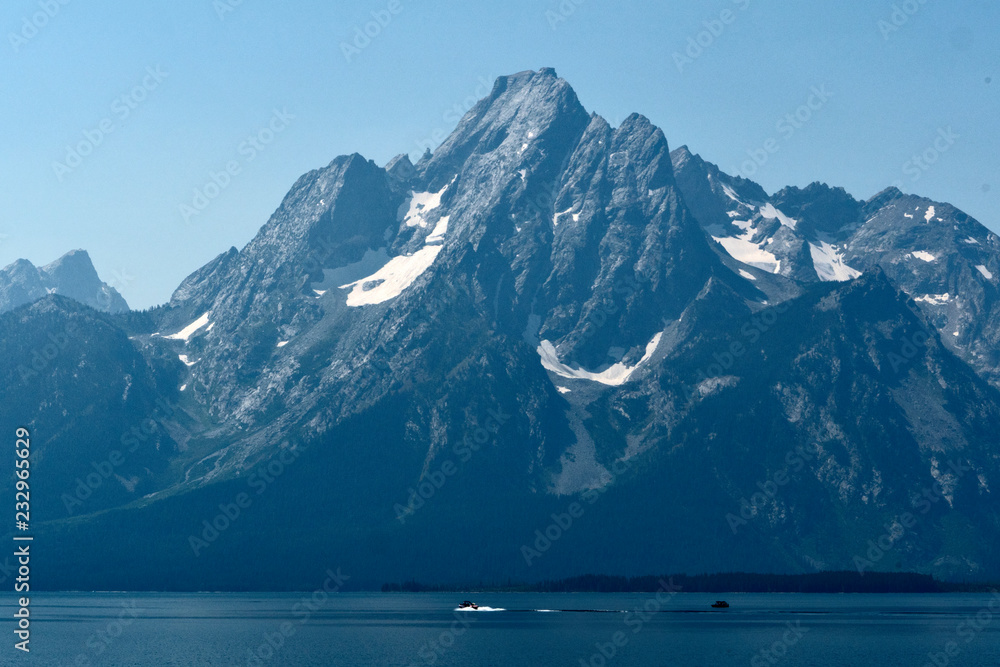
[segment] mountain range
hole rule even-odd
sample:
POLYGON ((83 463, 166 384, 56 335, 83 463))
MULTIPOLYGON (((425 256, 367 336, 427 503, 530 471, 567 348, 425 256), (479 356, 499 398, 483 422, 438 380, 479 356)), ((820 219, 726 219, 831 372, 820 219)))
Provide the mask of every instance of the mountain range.
POLYGON ((27 260, 21 259, 0 270, 0 313, 9 311, 42 298, 49 294, 56 294, 66 296, 97 310, 113 313, 123 313, 129 310, 127 303, 115 288, 101 281, 87 252, 82 250, 73 250, 48 265, 37 267, 27 260))
POLYGON ((958 208, 888 188, 865 202, 821 182, 768 195, 757 183, 727 174, 684 147, 672 151, 663 132, 637 113, 615 127, 584 108, 571 87, 550 68, 501 77, 440 147, 414 164, 403 154, 383 167, 354 153, 301 176, 252 241, 222 254, 184 280, 166 304, 143 313, 95 305, 68 292, 26 297, 0 318, 5 429, 26 426, 32 431, 36 532, 50 547, 35 556, 39 580, 56 589, 306 589, 326 568, 339 567, 360 587, 415 578, 427 583, 706 571, 912 570, 948 578, 983 579, 1000 575, 998 506, 991 489, 1000 479, 1000 340, 997 335, 1000 239, 958 208))

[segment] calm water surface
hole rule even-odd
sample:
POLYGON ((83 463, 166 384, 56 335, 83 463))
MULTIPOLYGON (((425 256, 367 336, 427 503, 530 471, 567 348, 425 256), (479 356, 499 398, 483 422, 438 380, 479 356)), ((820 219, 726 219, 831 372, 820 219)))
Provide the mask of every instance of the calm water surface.
POLYGON ((645 594, 339 594, 311 599, 308 594, 41 594, 33 596, 31 657, 14 650, 12 632, 0 654, 3 665, 284 665, 288 666, 531 665, 701 666, 744 665, 922 667, 926 665, 980 667, 1000 665, 1000 598, 989 595, 911 595, 683 594, 657 599, 645 594), (464 598, 507 611, 454 612, 464 598), (729 600, 732 608, 715 612, 709 605, 718 598, 729 600))

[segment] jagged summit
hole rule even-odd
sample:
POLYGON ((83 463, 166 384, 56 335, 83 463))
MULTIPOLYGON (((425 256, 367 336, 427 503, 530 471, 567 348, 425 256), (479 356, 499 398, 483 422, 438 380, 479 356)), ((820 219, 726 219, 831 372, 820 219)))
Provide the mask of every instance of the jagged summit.
POLYGON ((674 150, 679 160, 689 159, 696 156, 691 152, 687 144, 684 144, 675 149, 674 150))
POLYGON ((907 196, 895 186, 891 186, 874 195, 864 203, 867 210, 877 210, 882 208, 895 200, 907 196))
POLYGON ((428 189, 436 191, 469 160, 482 155, 490 155, 492 160, 501 159, 514 162, 528 149, 553 153, 551 159, 564 159, 562 146, 571 145, 587 126, 590 119, 571 86, 551 69, 543 69, 537 72, 528 71, 498 78, 491 92, 465 115, 455 130, 425 163, 422 159, 417 167, 424 177, 428 189))
POLYGON ((841 187, 833 188, 823 183, 814 182, 804 188, 789 186, 779 191, 772 198, 774 205, 791 217, 799 220, 804 233, 816 238, 824 235, 837 238, 850 231, 849 226, 857 224, 862 213, 862 204, 856 200, 841 187))
POLYGON ((385 167, 387 174, 401 184, 406 184, 410 182, 416 174, 416 169, 409 157, 409 155, 404 153, 393 158, 385 167))
POLYGON ((0 271, 0 313, 37 300, 49 294, 60 294, 101 311, 114 313, 127 312, 129 308, 126 302, 114 288, 101 281, 86 250, 73 250, 43 267, 36 267, 28 260, 20 259, 0 271))

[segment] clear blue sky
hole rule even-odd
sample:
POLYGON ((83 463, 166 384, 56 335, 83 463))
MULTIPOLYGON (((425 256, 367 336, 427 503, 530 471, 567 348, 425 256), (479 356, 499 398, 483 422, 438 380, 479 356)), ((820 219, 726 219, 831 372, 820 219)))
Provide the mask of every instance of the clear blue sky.
POLYGON ((753 175, 768 191, 821 179, 866 199, 894 181, 908 191, 956 204, 994 230, 1000 230, 1000 71, 1000 5, 976 0, 908 0, 917 12, 892 18, 894 1, 901 9, 907 0, 844 0, 834 3, 795 3, 773 0, 726 0, 612 3, 605 0, 565 0, 563 16, 559 0, 511 0, 501 3, 447 3, 425 0, 363 0, 344 2, 242 0, 178 0, 167 3, 125 3, 106 0, 7 0, 0 11, 0 88, 4 100, 0 108, 0 266, 21 257, 44 264, 73 248, 87 248, 103 278, 116 285, 134 308, 162 304, 185 276, 230 246, 242 247, 262 225, 298 176, 345 153, 358 152, 383 164, 398 152, 421 153, 420 144, 455 127, 455 113, 499 75, 551 65, 573 85, 584 105, 615 123, 637 110, 663 129, 673 147, 683 144, 732 173, 772 137, 778 149, 753 175), (232 160, 240 171, 188 225, 179 209, 232 160), (389 5, 398 10, 375 38, 348 62, 341 45, 389 5), (794 133, 778 122, 807 102, 815 85, 833 93, 794 133), (67 160, 66 147, 95 139, 102 123, 113 130, 69 171, 53 167, 67 160), (927 169, 905 164, 950 129, 957 136, 927 169), (260 150, 242 142, 270 125, 275 108, 295 116, 274 124, 279 129, 260 150), (705 46, 679 69, 674 57, 726 10, 732 12, 699 37, 705 46))

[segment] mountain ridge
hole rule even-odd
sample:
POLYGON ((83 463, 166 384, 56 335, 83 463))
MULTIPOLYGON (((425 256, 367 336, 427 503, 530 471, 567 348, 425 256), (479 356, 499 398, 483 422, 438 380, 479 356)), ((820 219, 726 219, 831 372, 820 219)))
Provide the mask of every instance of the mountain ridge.
MULTIPOLYGON (((684 147, 671 151, 664 132, 636 113, 616 127, 586 111, 567 82, 548 69, 502 77, 437 150, 413 164, 402 154, 382 167, 354 153, 302 175, 252 241, 221 254, 182 282, 168 304, 142 317, 79 315, 86 335, 106 338, 107 390, 85 395, 69 386, 57 407, 68 412, 121 414, 115 422, 153 420, 158 445, 142 454, 146 469, 111 480, 72 517, 54 518, 40 529, 64 548, 39 562, 52 586, 238 588, 284 576, 293 587, 333 553, 362 581, 563 577, 597 571, 626 576, 653 571, 749 570, 794 572, 854 567, 854 558, 901 512, 917 513, 921 527, 894 545, 891 564, 938 576, 995 577, 1000 565, 990 548, 1000 517, 991 489, 1000 476, 994 428, 1000 417, 992 342, 993 283, 977 266, 1000 275, 993 237, 955 208, 887 190, 864 203, 822 183, 768 194, 752 181, 728 175, 684 147), (262 470, 288 454, 282 470, 231 527, 209 539, 212 518, 262 470), (575 501, 584 512, 547 547, 537 537, 575 501), (142 406, 133 408, 116 377, 125 361, 142 382, 142 406), (912 496, 927 488, 941 490, 925 514, 912 496), (969 302, 939 298, 944 288, 970 294, 969 302), (954 317, 972 323, 953 337, 954 317)), ((23 422, 45 434, 38 451, 59 481, 87 474, 86 465, 53 463, 70 442, 104 457, 117 438, 96 439, 72 419, 50 433, 51 412, 33 410, 31 393, 23 397, 23 422)), ((0 319, 0 330, 27 349, 56 322, 45 318, 52 296, 0 319)), ((54 377, 66 377, 72 356, 57 357, 54 377)))

